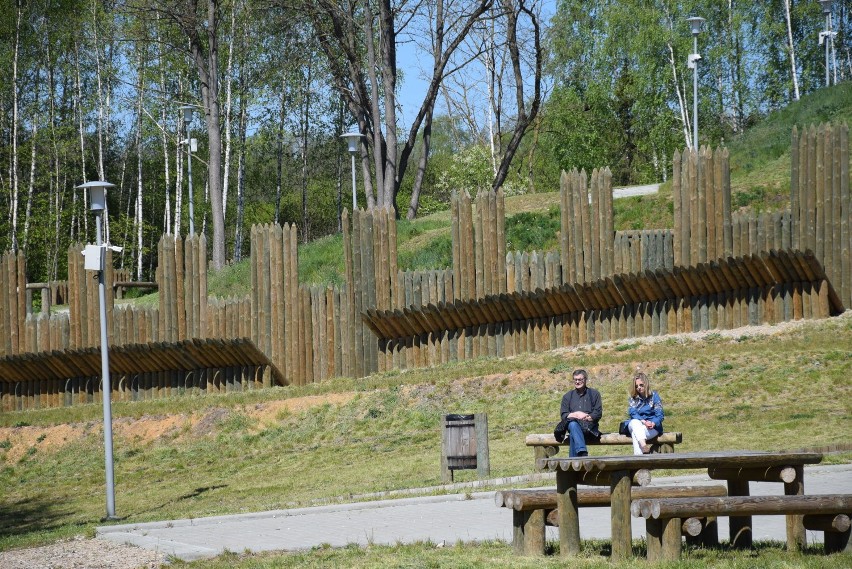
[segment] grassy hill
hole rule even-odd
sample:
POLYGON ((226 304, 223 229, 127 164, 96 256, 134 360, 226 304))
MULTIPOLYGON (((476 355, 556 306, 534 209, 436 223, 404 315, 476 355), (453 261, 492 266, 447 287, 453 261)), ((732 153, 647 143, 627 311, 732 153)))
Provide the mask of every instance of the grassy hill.
MULTIPOLYGON (((849 445, 846 427, 852 408, 849 377, 852 371, 852 313, 826 321, 623 342, 520 356, 506 360, 484 359, 420 370, 388 372, 359 380, 341 379, 303 387, 114 404, 116 511, 127 522, 197 517, 350 500, 353 495, 432 486, 440 484, 440 414, 487 412, 493 477, 527 474, 533 471, 532 451, 522 443, 526 433, 552 431, 572 368, 585 367, 604 398, 604 429, 613 431, 625 414, 626 383, 637 368, 646 371, 664 399, 667 429, 684 432, 683 451, 734 448, 769 450, 849 445)), ((103 514, 103 461, 100 405, 1 414, 0 424, 0 550, 90 532, 103 514)), ((829 454, 827 461, 849 461, 852 453, 829 454)), ((474 471, 459 471, 456 480, 473 480, 474 471)))

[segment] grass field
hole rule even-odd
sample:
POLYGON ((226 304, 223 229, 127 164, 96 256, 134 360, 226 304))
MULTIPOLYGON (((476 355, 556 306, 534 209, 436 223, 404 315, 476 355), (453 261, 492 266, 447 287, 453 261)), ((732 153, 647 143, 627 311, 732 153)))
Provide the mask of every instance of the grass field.
MULTIPOLYGON (((306 553, 258 555, 225 554, 213 563, 209 561, 178 565, 189 568, 223 569, 227 568, 248 569, 327 568, 354 567, 371 569, 406 568, 476 569, 481 568, 534 569, 565 568, 567 563, 557 555, 542 557, 517 557, 510 545, 498 541, 479 544, 452 544, 442 548, 430 543, 392 546, 350 547, 340 549, 318 548, 306 553)), ((745 553, 720 550, 694 550, 686 552, 682 561, 648 565, 670 569, 695 569, 700 568, 729 569, 823 569, 843 567, 844 558, 822 556, 819 548, 812 548, 800 554, 788 554, 781 543, 758 543, 754 551, 745 553)), ((643 559, 632 559, 621 562, 610 562, 608 542, 586 541, 582 555, 570 559, 570 567, 585 569, 635 569, 646 564, 643 559)), ((644 554, 643 545, 637 542, 636 553, 644 554)))
MULTIPOLYGON (((440 414, 449 412, 488 413, 492 476, 499 477, 531 473, 533 453, 522 443, 526 433, 551 431, 558 417, 558 404, 573 367, 586 367, 604 399, 603 429, 613 431, 625 413, 626 380, 635 369, 646 370, 665 401, 667 429, 684 432, 683 451, 731 448, 770 450, 849 445, 846 428, 852 407, 852 311, 826 321, 700 335, 639 340, 522 356, 506 360, 484 359, 420 370, 379 374, 360 380, 339 379, 311 386, 208 396, 190 396, 114 405, 117 514, 126 522, 198 517, 351 500, 352 495, 440 484, 440 414)), ((91 534, 103 514, 103 455, 99 405, 0 414, 0 549, 33 545, 79 534, 91 534)), ((852 452, 827 454, 826 462, 849 462, 852 452)), ((474 471, 459 471, 456 480, 475 479, 474 471)))

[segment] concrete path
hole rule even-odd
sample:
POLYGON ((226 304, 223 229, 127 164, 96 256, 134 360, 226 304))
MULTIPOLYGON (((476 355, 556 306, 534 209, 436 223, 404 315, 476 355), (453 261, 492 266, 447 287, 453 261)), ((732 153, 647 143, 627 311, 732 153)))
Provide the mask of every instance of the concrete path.
POLYGON ((637 186, 622 187, 613 189, 613 199, 618 198, 636 196, 651 194, 659 192, 660 183, 653 184, 637 186))
MULTIPOLYGON (((512 512, 495 506, 492 491, 442 496, 431 496, 273 511, 249 514, 98 527, 97 534, 100 538, 159 551, 185 561, 216 556, 226 551, 302 550, 325 544, 332 546, 409 543, 424 541, 453 544, 459 541, 478 541, 496 539, 512 541, 512 512)), ((852 465, 805 467, 805 492, 810 494, 852 493, 852 465)), ((610 508, 580 509, 581 539, 610 538, 610 508)), ((784 516, 755 516, 753 536, 755 540, 786 540, 784 516)), ((702 475, 653 479, 653 485, 674 484, 720 484, 702 475)), ((778 483, 751 483, 751 495, 769 495, 782 493, 778 483)), ((633 528, 634 539, 644 536, 644 522, 634 519, 633 528)), ((728 533, 727 518, 719 518, 720 539, 726 540, 728 533)), ((821 541, 822 533, 808 532, 808 542, 821 541)), ((548 528, 548 539, 558 540, 557 528, 548 528)))

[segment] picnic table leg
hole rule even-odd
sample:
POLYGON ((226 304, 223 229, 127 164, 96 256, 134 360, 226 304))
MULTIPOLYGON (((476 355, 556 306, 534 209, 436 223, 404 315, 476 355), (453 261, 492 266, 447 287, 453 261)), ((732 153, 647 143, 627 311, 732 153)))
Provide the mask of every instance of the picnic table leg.
MULTIPOLYGON (((797 551, 806 548, 806 534, 803 522, 803 516, 799 515, 786 515, 786 522, 787 546, 788 551, 797 551)), ((784 489, 785 495, 804 495, 803 466, 800 465, 795 467, 796 477, 794 481, 789 483, 784 483, 784 489)))
POLYGON ((646 518, 647 561, 655 563, 661 560, 662 554, 662 524, 661 520, 653 518, 646 518))
POLYGON ((661 561, 676 561, 680 559, 682 548, 682 520, 678 518, 661 519, 662 532, 661 543, 662 541, 661 554, 661 561))
POLYGON ((630 471, 623 470, 611 472, 611 524, 612 546, 612 560, 619 560, 632 557, 631 503, 631 487, 632 475, 630 471))
MULTIPOLYGON (((730 543, 731 547, 740 548, 751 548, 752 544, 752 516, 729 516, 729 527, 730 543)), ((728 496, 749 496, 750 494, 748 481, 732 479, 727 479, 728 496)))
POLYGON ((513 510, 513 546, 517 555, 543 555, 545 551, 545 537, 546 511, 542 509, 527 511, 521 511, 513 510))
POLYGON ((557 503, 559 524, 560 556, 571 556, 580 554, 580 538, 578 508, 577 485, 578 477, 577 472, 570 470, 560 470, 556 472, 557 494, 557 503))
POLYGON ((852 529, 848 529, 844 532, 834 532, 824 531, 824 550, 826 554, 839 553, 852 554, 852 529))

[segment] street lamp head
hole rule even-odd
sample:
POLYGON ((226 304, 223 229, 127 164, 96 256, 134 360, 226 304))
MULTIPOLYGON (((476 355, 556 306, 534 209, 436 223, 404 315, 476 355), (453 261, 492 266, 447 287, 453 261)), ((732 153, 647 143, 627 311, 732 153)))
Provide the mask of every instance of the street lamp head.
POLYGON ((341 138, 345 139, 347 143, 349 153, 353 155, 358 151, 358 147, 361 139, 365 136, 356 131, 352 131, 341 135, 341 138))
POLYGON ((822 8, 823 14, 827 16, 831 13, 832 7, 834 0, 818 0, 822 8))
POLYGON ((105 208, 105 189, 115 187, 114 184, 104 181, 92 181, 76 186, 77 189, 87 189, 90 197, 90 210, 93 212, 102 212, 105 208))
POLYGON ((188 124, 192 121, 193 115, 193 107, 187 105, 179 107, 182 112, 183 118, 183 123, 188 124))
POLYGON ((692 16, 686 20, 690 25, 692 33, 695 37, 699 34, 705 21, 705 19, 701 17, 696 16, 692 16))

